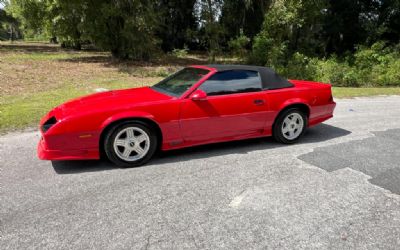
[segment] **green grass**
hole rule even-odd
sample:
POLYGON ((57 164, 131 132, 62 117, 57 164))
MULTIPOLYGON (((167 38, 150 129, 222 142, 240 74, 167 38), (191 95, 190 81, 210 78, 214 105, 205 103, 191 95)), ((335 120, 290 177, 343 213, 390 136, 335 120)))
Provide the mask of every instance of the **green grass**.
POLYGON ((59 54, 46 53, 40 52, 40 53, 20 54, 10 54, 4 58, 10 61, 27 60, 41 61, 48 60, 61 60, 72 59, 81 57, 83 56, 79 54, 67 53, 57 53, 59 54))
POLYGON ((64 88, 52 91, 43 92, 30 96, 21 97, 17 96, 9 97, 0 99, 0 132, 3 132, 25 128, 37 124, 42 116, 43 116, 52 108, 64 102, 69 99, 86 94, 89 92, 81 89, 64 88))
POLYGON ((360 88, 340 87, 333 87, 333 96, 336 98, 347 98, 356 97, 367 96, 386 95, 400 95, 400 87, 380 88, 360 88))
MULTIPOLYGON (((33 94, 21 96, 10 96, 0 97, 0 133, 31 127, 37 125, 42 117, 53 108, 68 100, 81 96, 93 93, 95 93, 93 86, 89 86, 92 88, 77 88, 67 87, 49 91, 41 92, 33 94)), ((117 89, 125 89, 140 86, 138 83, 127 82, 116 80, 112 81, 99 82, 95 85, 99 88, 104 88, 112 90, 117 89)))

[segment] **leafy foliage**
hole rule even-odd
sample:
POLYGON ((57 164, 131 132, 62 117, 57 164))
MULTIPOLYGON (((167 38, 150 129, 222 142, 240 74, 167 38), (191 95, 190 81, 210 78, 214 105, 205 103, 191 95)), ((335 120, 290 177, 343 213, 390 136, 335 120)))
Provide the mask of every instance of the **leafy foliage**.
POLYGON ((154 35, 154 30, 156 21, 153 7, 148 1, 142 0, 117 0, 112 2, 104 0, 98 0, 96 1, 88 1, 84 23, 86 37, 99 47, 105 50, 110 50, 114 57, 126 59, 130 58, 143 60, 147 60, 157 52, 158 39, 154 35))
POLYGON ((221 10, 221 14, 220 21, 223 28, 224 38, 221 42, 224 46, 225 41, 229 41, 239 36, 243 35, 249 38, 252 38, 258 34, 262 26, 264 19, 265 14, 269 8, 271 4, 272 0, 225 0, 221 10))
POLYGON ((250 41, 250 39, 245 35, 241 32, 240 36, 237 37, 232 39, 228 42, 228 46, 234 55, 241 57, 239 58, 243 58, 246 56, 247 52, 247 46, 249 45, 250 41))
POLYGON ((81 1, 75 0, 64 1, 62 0, 53 0, 52 4, 48 7, 49 13, 51 16, 51 20, 49 25, 49 29, 52 37, 58 37, 63 47, 69 47, 77 49, 81 49, 83 21, 82 17, 84 16, 84 8, 80 5, 81 1))
POLYGON ((19 23, 17 19, 16 19, 10 15, 5 11, 2 9, 0 9, 0 40, 6 40, 8 39, 13 40, 17 39, 20 35, 19 23))
POLYGON ((400 86, 400 51, 399 47, 388 47, 383 42, 378 42, 369 47, 359 47, 354 55, 344 58, 340 58, 333 56, 328 59, 311 58, 299 53, 295 53, 288 63, 286 67, 280 70, 280 73, 290 78, 297 79, 303 79, 314 80, 333 84, 335 86, 355 87, 364 86, 400 86))
POLYGON ((161 0, 155 2, 158 19, 158 24, 156 30, 156 35, 161 41, 161 47, 163 51, 170 51, 174 49, 180 49, 188 44, 194 47, 194 30, 196 30, 196 17, 194 11, 193 12, 196 0, 188 0, 184 1, 180 0, 161 0))
POLYGON ((173 49, 172 51, 172 55, 174 55, 176 57, 181 58, 185 58, 188 54, 189 49, 188 48, 186 45, 183 49, 173 49))
POLYGON ((217 54, 220 50, 220 45, 219 41, 223 33, 221 24, 218 21, 219 12, 221 9, 223 4, 223 0, 199 0, 196 6, 198 14, 199 23, 202 28, 204 32, 204 37, 206 41, 209 52, 209 61, 214 62, 217 54))
POLYGON ((383 86, 399 84, 400 0, 276 0, 157 0, 151 1, 139 0, 10 0, 2 2, 7 13, 1 16, 0 36, 7 37, 12 23, 16 31, 21 30, 26 38, 45 39, 60 42, 62 46, 80 49, 82 45, 89 43, 98 49, 110 51, 116 58, 127 59, 147 60, 157 57, 161 51, 170 52, 177 57, 185 57, 190 50, 202 50, 208 52, 210 61, 215 61, 217 54, 230 53, 252 64, 271 66, 282 74, 295 78, 317 79, 341 86, 349 86, 374 85, 383 86), (14 21, 10 22, 10 13, 14 21))
POLYGON ((42 1, 38 0, 10 0, 10 3, 6 5, 6 11, 9 12, 16 18, 20 21, 21 27, 20 27, 26 37, 31 37, 38 33, 47 33, 46 27, 47 28, 46 21, 49 20, 47 8, 50 1, 46 0, 42 1))

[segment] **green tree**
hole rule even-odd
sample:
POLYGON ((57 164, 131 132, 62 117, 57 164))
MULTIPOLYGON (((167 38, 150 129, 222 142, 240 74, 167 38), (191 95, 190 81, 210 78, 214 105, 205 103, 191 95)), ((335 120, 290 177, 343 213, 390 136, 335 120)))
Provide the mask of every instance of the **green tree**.
POLYGON ((227 41, 242 34, 247 37, 252 38, 259 33, 263 23, 265 14, 270 5, 273 0, 224 0, 221 16, 221 24, 224 28, 224 34, 227 41))
POLYGON ((271 6, 266 15, 261 32, 255 37, 253 48, 253 54, 252 59, 254 63, 271 66, 276 68, 284 64, 286 56, 287 56, 289 43, 293 35, 293 30, 303 25, 303 20, 300 19, 299 12, 302 2, 303 1, 288 0, 290 1, 280 0, 276 0, 271 6))
POLYGON ((88 40, 94 43, 98 47, 105 50, 110 50, 114 57, 122 58, 149 59, 158 47, 158 41, 154 35, 157 22, 154 4, 144 0, 116 0, 112 1, 104 0, 11 0, 9 7, 10 11, 21 21, 24 31, 30 36, 39 35, 44 35, 49 38, 57 36, 64 46, 72 47, 80 49, 82 40, 88 40))
MULTIPOLYGON (((84 41, 89 41, 98 48, 110 51, 115 57, 145 60, 149 59, 158 53, 160 47, 165 51, 187 47, 208 50, 210 61, 215 61, 216 54, 228 47, 243 56, 248 48, 252 48, 251 59, 253 63, 283 68, 294 62, 300 62, 305 58, 318 58, 329 57, 335 54, 340 59, 353 52, 361 45, 369 47, 382 40, 389 46, 398 45, 400 37, 400 0, 246 0, 157 0, 151 1, 139 0, 1 0, 8 14, 12 15, 26 37, 36 37, 56 39, 63 45, 79 49, 84 41)), ((9 33, 10 22, 5 23, 3 14, 2 27, 2 35, 9 33)))
POLYGON ((34 37, 40 35, 44 35, 47 31, 46 27, 47 27, 48 14, 47 9, 49 5, 49 0, 10 0, 6 7, 6 11, 10 12, 13 16, 19 20, 21 24, 21 28, 23 32, 26 37, 34 37))
POLYGON ((204 29, 204 37, 206 41, 208 49, 209 55, 209 59, 211 62, 215 62, 216 56, 220 49, 220 39, 223 33, 223 28, 220 24, 219 20, 221 9, 223 4, 223 0, 198 0, 197 10, 199 19, 199 24, 202 29, 204 29))
POLYGON ((185 45, 190 46, 193 42, 192 34, 194 34, 197 27, 196 22, 196 18, 193 10, 196 0, 160 0, 155 2, 154 0, 158 14, 158 23, 156 31, 156 35, 161 41, 161 48, 165 51, 171 51, 174 49, 183 49, 185 45))
POLYGON ((259 34, 255 37, 253 45, 252 61, 258 64, 274 66, 275 68, 284 67, 296 52, 310 56, 317 56, 323 53, 325 45, 322 38, 322 30, 327 4, 326 0, 317 0, 313 1, 299 0, 275 0, 266 14, 262 28, 259 34))
POLYGON ((246 54, 247 56, 247 51, 246 47, 247 47, 250 41, 250 39, 241 32, 239 37, 233 38, 228 42, 228 46, 233 54, 241 59, 245 58, 246 54))
POLYGON ((328 55, 333 53, 341 55, 348 51, 354 52, 358 45, 371 45, 381 40, 389 41, 391 45, 399 43, 400 35, 400 0, 361 0, 357 1, 347 0, 329 0, 329 5, 324 25, 324 38, 327 42, 326 47, 326 52, 328 55))
POLYGON ((355 51, 355 45, 360 43, 365 40, 366 34, 362 27, 362 24, 360 19, 360 15, 366 1, 337 0, 330 0, 324 27, 325 35, 325 39, 327 40, 326 49, 327 54, 333 54, 331 53, 342 54, 347 51, 355 51))
POLYGON ((0 40, 8 40, 12 41, 18 39, 20 36, 19 24, 18 20, 13 17, 7 13, 4 9, 0 9, 0 40))
POLYGON ((154 35, 157 22, 155 9, 153 4, 145 0, 115 0, 111 2, 106 0, 96 0, 94 1, 88 1, 85 7, 85 17, 83 27, 85 36, 97 46, 105 50, 111 51, 112 55, 116 57, 125 59, 129 58, 143 60, 149 60, 153 54, 157 52, 159 40, 154 35))
POLYGON ((384 40, 388 42, 392 45, 399 43, 400 39, 400 0, 383 0, 381 1, 370 1, 367 9, 368 13, 362 13, 362 22, 366 31, 366 34, 368 34, 367 41, 369 45, 370 45, 381 40, 384 40))
POLYGON ((83 22, 85 15, 84 10, 85 2, 80 0, 52 0, 51 4, 49 4, 47 11, 49 19, 47 24, 54 41, 57 37, 63 47, 70 47, 76 49, 81 49, 82 38, 83 22))

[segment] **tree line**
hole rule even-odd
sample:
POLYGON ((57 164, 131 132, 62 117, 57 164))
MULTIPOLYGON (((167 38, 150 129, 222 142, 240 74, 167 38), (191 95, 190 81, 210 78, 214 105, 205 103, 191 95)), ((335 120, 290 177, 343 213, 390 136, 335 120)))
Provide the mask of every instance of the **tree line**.
MULTIPOLYGON (((400 0, 150 0, 3 0, 6 19, 0 14, 3 29, 7 23, 12 23, 25 38, 43 38, 59 43, 63 46, 78 49, 84 44, 91 44, 100 49, 110 51, 114 57, 124 59, 147 60, 154 58, 161 53, 176 50, 207 51, 212 62, 218 54, 232 54, 250 63, 270 66, 287 75, 300 74, 316 75, 316 70, 322 67, 328 68, 337 62, 343 68, 337 71, 347 71, 347 67, 352 67, 360 60, 374 60, 365 55, 377 54, 384 57, 392 63, 386 56, 398 58, 400 35, 400 0), (326 63, 317 69, 313 69, 321 62, 326 63)), ((350 85, 356 76, 340 76, 342 83, 347 84, 343 79, 347 77, 350 85)))

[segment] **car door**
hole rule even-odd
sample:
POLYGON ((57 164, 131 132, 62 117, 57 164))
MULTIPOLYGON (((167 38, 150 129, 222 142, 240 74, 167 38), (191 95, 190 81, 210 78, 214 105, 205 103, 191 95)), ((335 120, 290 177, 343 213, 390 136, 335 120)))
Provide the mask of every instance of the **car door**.
POLYGON ((230 138, 241 137, 245 135, 253 135, 262 133, 266 120, 267 105, 265 99, 265 94, 262 90, 260 77, 257 71, 241 70, 228 70, 230 71, 217 72, 204 82, 199 88, 207 93, 206 99, 202 100, 193 100, 190 98, 183 100, 181 108, 180 122, 181 126, 181 132, 184 140, 194 143, 204 141, 217 140, 223 138, 230 138))

